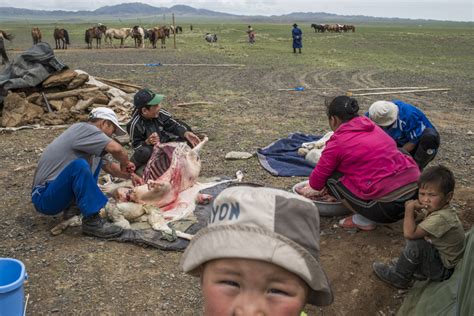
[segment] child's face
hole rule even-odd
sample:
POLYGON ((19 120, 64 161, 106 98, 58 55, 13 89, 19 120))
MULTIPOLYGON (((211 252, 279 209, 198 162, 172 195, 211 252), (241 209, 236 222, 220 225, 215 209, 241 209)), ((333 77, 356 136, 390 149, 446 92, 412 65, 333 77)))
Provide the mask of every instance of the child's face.
POLYGON ((234 259, 219 259, 211 261, 205 264, 201 277, 201 282, 204 301, 204 314, 208 316, 245 315, 268 315, 277 316, 299 315, 305 305, 309 289, 306 283, 296 275, 276 265, 263 261, 232 258, 234 259))
POLYGON ((445 195, 440 189, 438 183, 425 183, 419 188, 418 199, 421 204, 424 205, 429 213, 442 209, 445 205, 449 203, 452 197, 453 193, 451 192, 445 195))
POLYGON ((160 110, 160 104, 155 105, 149 107, 151 108, 147 108, 143 107, 142 110, 142 116, 147 119, 153 119, 157 117, 160 110))

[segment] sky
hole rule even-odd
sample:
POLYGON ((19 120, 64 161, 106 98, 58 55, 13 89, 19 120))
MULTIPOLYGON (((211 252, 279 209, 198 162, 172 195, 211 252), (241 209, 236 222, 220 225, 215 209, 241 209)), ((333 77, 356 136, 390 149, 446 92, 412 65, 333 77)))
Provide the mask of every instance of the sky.
POLYGON ((189 0, 181 2, 177 1, 143 0, 61 0, 44 0, 40 1, 34 0, 0 0, 0 7, 12 7, 45 10, 94 10, 103 6, 131 2, 140 2, 159 7, 170 7, 177 4, 184 4, 196 8, 235 14, 250 15, 262 15, 266 16, 286 14, 294 12, 323 12, 344 15, 363 15, 381 17, 393 17, 417 19, 427 19, 474 22, 474 0, 294 0, 290 1, 284 0, 189 0))

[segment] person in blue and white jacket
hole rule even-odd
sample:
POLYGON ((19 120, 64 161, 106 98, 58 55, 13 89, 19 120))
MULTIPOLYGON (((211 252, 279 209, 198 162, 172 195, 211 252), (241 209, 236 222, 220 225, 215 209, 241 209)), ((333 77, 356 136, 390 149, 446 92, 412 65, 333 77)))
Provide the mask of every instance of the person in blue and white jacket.
POLYGON ((420 109, 412 105, 399 100, 391 101, 378 101, 373 103, 366 114, 369 118, 382 128, 396 141, 397 145, 412 156, 421 170, 435 157, 438 151, 440 143, 440 135, 434 126, 420 109))

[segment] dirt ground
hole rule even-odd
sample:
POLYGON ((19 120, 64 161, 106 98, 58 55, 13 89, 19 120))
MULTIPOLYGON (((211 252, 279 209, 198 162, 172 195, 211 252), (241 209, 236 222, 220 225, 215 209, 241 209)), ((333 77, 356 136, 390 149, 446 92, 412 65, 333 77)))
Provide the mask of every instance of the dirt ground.
MULTIPOLYGON (((237 170, 243 170, 246 180, 288 190, 303 178, 274 178, 260 166, 256 158, 244 161, 226 161, 223 156, 230 151, 253 151, 293 132, 321 134, 329 130, 324 109, 324 99, 354 88, 389 86, 448 86, 453 90, 445 93, 406 94, 399 97, 420 107, 439 129, 442 139, 441 150, 433 163, 443 163, 454 171, 458 183, 454 202, 467 230, 474 223, 473 206, 473 141, 474 123, 472 105, 474 100, 470 84, 465 82, 465 78, 452 76, 408 77, 403 73, 372 70, 330 70, 304 66, 281 67, 250 63, 245 67, 109 67, 99 63, 133 63, 148 62, 156 57, 157 50, 110 50, 72 50, 56 53, 68 66, 105 78, 123 78, 166 94, 165 107, 177 117, 186 121, 199 133, 208 135, 210 139, 202 154, 202 176, 233 176, 237 170), (314 89, 301 92, 280 92, 276 89, 294 86, 296 81, 314 89), (207 101, 213 104, 173 108, 175 103, 207 101)), ((30 189, 35 165, 42 151, 63 130, 24 130, 16 132, 3 132, 0 136, 0 189, 3 193, 0 204, 0 257, 14 257, 25 263, 29 278, 25 291, 29 294, 28 314, 90 314, 201 315, 199 281, 180 272, 178 264, 181 256, 180 252, 167 252, 126 243, 111 242, 81 235, 80 228, 71 228, 55 238, 48 231, 61 219, 41 215, 35 212, 30 201, 30 189)), ((374 260, 387 260, 398 255, 404 244, 401 223, 380 226, 373 232, 347 232, 335 226, 339 218, 321 218, 321 260, 333 287, 335 300, 331 306, 320 308, 307 306, 306 311, 310 315, 393 315, 402 302, 404 293, 388 287, 377 279, 370 268, 374 260)), ((192 55, 167 50, 159 52, 161 62, 170 64, 201 63, 234 63, 222 55, 199 53, 192 55)), ((379 97, 358 97, 363 111, 379 97)))

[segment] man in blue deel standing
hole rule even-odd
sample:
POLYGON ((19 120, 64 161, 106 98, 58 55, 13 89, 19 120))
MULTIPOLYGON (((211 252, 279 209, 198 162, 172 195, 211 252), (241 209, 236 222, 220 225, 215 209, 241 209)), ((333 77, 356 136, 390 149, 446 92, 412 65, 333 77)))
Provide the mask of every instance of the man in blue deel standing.
POLYGON ((293 38, 293 52, 296 53, 296 49, 298 48, 299 49, 299 53, 301 53, 302 45, 302 32, 300 28, 299 29, 297 23, 293 24, 292 36, 293 38))

